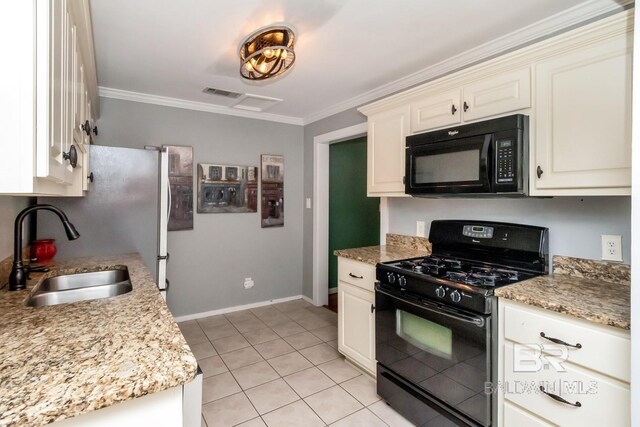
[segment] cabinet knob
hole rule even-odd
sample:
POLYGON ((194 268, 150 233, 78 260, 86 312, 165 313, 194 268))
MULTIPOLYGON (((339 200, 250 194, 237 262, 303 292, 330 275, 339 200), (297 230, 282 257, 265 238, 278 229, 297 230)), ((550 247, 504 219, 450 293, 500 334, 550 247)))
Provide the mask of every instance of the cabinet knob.
POLYGON ((466 101, 464 101, 463 106, 463 110, 464 112, 468 111, 469 107, 470 108, 466 101))
POLYGON ((94 181, 94 175, 92 171, 87 177, 88 181, 91 183, 95 182, 94 181))
POLYGON ((87 120, 86 119, 85 123, 80 126, 82 131, 84 131, 88 137, 89 135, 90 137, 91 129, 90 122, 87 120))
POLYGON ((457 109, 454 104, 452 104, 451 109, 451 114, 454 115, 457 110, 457 109))
POLYGON ((71 146, 68 153, 62 153, 64 161, 65 160, 69 160, 71 166, 74 168, 77 166, 77 159, 78 161, 77 151, 74 145, 71 145, 71 146))
POLYGON ((542 178, 541 177, 543 173, 543 172, 542 168, 538 165, 536 170, 536 174, 538 178, 542 178))

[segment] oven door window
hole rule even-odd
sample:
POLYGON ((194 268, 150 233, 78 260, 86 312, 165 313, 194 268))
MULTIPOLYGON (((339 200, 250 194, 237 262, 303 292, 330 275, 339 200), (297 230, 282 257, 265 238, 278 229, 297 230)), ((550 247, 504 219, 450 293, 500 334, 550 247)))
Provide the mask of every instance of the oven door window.
POLYGON ((423 392, 438 399, 481 425, 489 426, 491 422, 491 395, 485 393, 486 382, 491 381, 490 346, 491 316, 468 313, 411 300, 404 295, 397 295, 376 290, 376 358, 379 363, 423 392))
POLYGON ((409 148, 408 155, 409 181, 410 193, 460 193, 491 192, 490 177, 490 149, 493 135, 489 134, 439 143, 432 143, 409 148))
POLYGON ((452 330, 447 327, 402 310, 396 310, 396 332, 397 336, 410 343, 415 347, 439 357, 445 358, 450 360, 452 357, 452 341, 453 337, 452 330))

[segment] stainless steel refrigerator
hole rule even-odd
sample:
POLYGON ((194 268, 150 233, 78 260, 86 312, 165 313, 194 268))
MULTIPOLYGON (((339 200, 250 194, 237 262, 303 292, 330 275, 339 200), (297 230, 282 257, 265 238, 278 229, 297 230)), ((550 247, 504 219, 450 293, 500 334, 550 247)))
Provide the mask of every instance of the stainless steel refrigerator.
POLYGON ((140 253, 166 300, 168 291, 167 268, 167 231, 169 200, 168 158, 166 149, 159 147, 149 147, 145 149, 136 149, 90 145, 90 169, 93 174, 93 180, 85 196, 81 198, 63 198, 43 197, 38 199, 38 203, 49 203, 63 209, 82 237, 74 241, 68 241, 58 222, 50 219, 46 213, 39 215, 37 222, 37 238, 55 238, 58 251, 56 257, 63 258, 100 255, 111 255, 135 252, 140 253))

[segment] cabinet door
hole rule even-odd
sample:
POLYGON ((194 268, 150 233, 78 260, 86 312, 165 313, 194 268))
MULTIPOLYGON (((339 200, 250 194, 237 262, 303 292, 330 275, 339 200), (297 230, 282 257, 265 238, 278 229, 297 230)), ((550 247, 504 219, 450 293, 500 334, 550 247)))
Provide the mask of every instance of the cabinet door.
POLYGON ((38 60, 36 84, 37 88, 37 122, 36 145, 36 176, 64 184, 71 184, 73 177, 73 173, 68 161, 63 158, 63 153, 68 152, 70 138, 69 131, 69 107, 68 78, 71 67, 72 57, 70 46, 73 42, 72 25, 66 0, 37 2, 38 17, 46 17, 48 25, 44 24, 38 24, 37 47, 37 56, 38 60))
POLYGON ((462 117, 465 122, 502 114, 531 107, 531 87, 530 66, 520 70, 501 74, 494 77, 485 79, 463 87, 462 117))
POLYGON ((370 292, 344 282, 338 282, 338 347, 340 352, 374 374, 376 366, 375 356, 375 323, 373 310, 374 294, 370 292))
POLYGON ((368 121, 367 150, 368 163, 367 174, 367 190, 369 196, 392 195, 404 195, 404 185, 403 180, 405 172, 405 140, 409 130, 410 110, 408 105, 388 111, 370 116, 368 121))
POLYGON ((458 124, 461 120, 461 108, 460 104, 461 94, 460 89, 457 89, 449 91, 425 96, 422 100, 411 103, 411 132, 415 133, 437 128, 458 124))
POLYGON ((520 427, 551 427, 551 425, 531 414, 523 410, 518 407, 507 402, 504 402, 504 421, 502 425, 505 427, 515 426, 520 427))
MULTIPOLYGON (((631 182, 631 88, 632 44, 631 35, 624 35, 563 54, 538 63, 536 67, 536 77, 535 156, 531 156, 531 175, 535 189, 574 189, 573 195, 606 194, 629 194, 631 182), (537 178, 538 166, 540 174, 537 178)), ((540 192, 541 196, 567 193, 540 192)))

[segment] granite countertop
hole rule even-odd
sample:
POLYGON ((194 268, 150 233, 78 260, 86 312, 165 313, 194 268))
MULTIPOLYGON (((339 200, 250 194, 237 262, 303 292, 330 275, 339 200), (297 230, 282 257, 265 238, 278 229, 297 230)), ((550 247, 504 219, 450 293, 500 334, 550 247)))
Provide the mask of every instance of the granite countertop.
POLYGON ((196 361, 141 258, 137 253, 117 256, 80 258, 58 262, 49 273, 41 274, 33 273, 25 291, 9 292, 6 285, 0 292, 0 426, 42 425, 96 410, 131 399, 185 384, 194 378, 197 367, 196 361), (48 277, 63 274, 121 268, 128 267, 133 288, 131 292, 116 297, 37 308, 26 307, 24 303, 36 284, 48 277))
POLYGON ((495 296, 569 315, 582 319, 627 330, 630 330, 630 266, 566 257, 553 257, 554 275, 541 276, 495 290, 495 296))
POLYGON ((387 234, 387 245, 381 245, 347 249, 334 250, 334 256, 342 257, 374 265, 378 263, 403 259, 430 255, 431 251, 431 246, 426 238, 391 234, 387 234))

